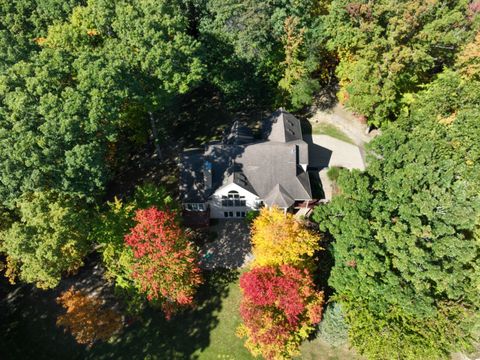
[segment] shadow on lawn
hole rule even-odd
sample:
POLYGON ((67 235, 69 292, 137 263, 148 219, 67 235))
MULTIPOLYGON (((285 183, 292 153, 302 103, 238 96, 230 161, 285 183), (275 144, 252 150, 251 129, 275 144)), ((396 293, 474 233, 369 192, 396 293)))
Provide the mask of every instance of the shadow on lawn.
POLYGON ((2 297, 0 301, 0 354, 1 360, 32 359, 136 359, 197 359, 199 352, 210 345, 210 331, 218 325, 217 312, 221 309, 223 300, 228 294, 228 285, 239 277, 237 271, 218 270, 205 273, 205 284, 200 287, 197 298, 197 307, 183 312, 174 317, 168 322, 160 311, 148 309, 140 316, 144 319, 124 328, 119 337, 110 343, 98 343, 89 349, 76 343, 72 336, 56 326, 55 321, 63 309, 54 301, 60 290, 42 291, 26 285, 11 287, 2 280, 0 286, 2 297))
POLYGON ((170 321, 166 321, 161 312, 150 309, 141 314, 145 321, 136 323, 129 328, 124 330, 123 335, 112 344, 98 344, 86 355, 86 359, 183 359, 195 359, 199 356, 195 353, 208 347, 210 343, 210 331, 218 325, 217 312, 221 309, 222 301, 228 294, 228 285, 237 279, 238 275, 237 271, 217 270, 213 272, 205 273, 205 283, 198 291, 198 304, 196 308, 186 311, 173 317, 170 321))

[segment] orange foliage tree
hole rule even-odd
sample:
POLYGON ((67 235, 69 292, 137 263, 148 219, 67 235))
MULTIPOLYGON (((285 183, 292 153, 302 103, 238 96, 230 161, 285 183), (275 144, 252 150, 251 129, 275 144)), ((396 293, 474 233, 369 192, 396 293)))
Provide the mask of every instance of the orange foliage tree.
POLYGON ((253 266, 285 265, 286 264, 303 267, 308 263, 314 252, 321 249, 319 244, 320 236, 314 232, 306 228, 295 219, 292 214, 286 214, 281 210, 277 208, 263 208, 255 219, 252 225, 252 236, 251 240, 253 247, 252 251, 254 256, 253 266))
POLYGON ((57 326, 61 326, 65 327, 65 331, 69 330, 79 344, 85 344, 90 346, 97 340, 105 341, 111 338, 117 332, 121 330, 123 323, 121 315, 116 311, 109 309, 102 309, 102 301, 96 298, 75 290, 72 286, 70 289, 64 292, 57 298, 57 302, 66 309, 66 313, 57 317, 57 326))

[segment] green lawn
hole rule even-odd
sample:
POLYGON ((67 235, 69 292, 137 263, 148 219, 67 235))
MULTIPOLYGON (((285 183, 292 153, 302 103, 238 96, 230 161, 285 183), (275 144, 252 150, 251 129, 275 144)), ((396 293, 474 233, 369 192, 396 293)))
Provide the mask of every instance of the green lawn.
POLYGON ((243 340, 239 338, 235 335, 235 331, 240 323, 239 307, 241 298, 241 294, 238 280, 228 285, 228 296, 223 299, 222 305, 217 313, 218 325, 210 333, 210 346, 199 352, 199 360, 222 359, 234 359, 239 360, 254 359, 243 345, 243 340))
MULTIPOLYGON (((0 304, 0 343, 2 360, 45 359, 80 359, 101 360, 105 359, 126 360, 163 360, 188 359, 207 360, 222 359, 249 360, 254 359, 243 346, 243 340, 236 337, 235 332, 240 321, 239 314, 240 291, 238 282, 239 272, 224 270, 217 270, 205 274, 206 282, 199 290, 197 307, 177 315, 170 321, 166 321, 159 311, 151 309, 146 310, 137 321, 125 328, 119 336, 108 343, 98 343, 89 349, 84 346, 76 344, 72 336, 55 325, 56 317, 62 312, 62 308, 54 300, 58 294, 53 291, 40 291, 28 286, 22 286, 11 292, 9 297, 3 295, 0 304)), ((314 360, 354 359, 351 353, 343 349, 334 349, 318 340, 303 343, 301 359, 314 360)))
POLYGON ((349 143, 354 144, 353 140, 341 130, 335 126, 330 124, 322 123, 318 123, 320 124, 312 124, 312 134, 319 135, 327 135, 332 137, 349 143))
POLYGON ((55 302, 57 291, 40 291, 28 286, 22 286, 15 289, 10 288, 10 297, 2 297, 0 301, 0 343, 2 360, 45 359, 89 359, 93 360, 112 359, 118 360, 191 359, 205 360, 210 359, 253 359, 243 345, 243 341, 235 336, 235 330, 239 323, 238 309, 240 298, 240 290, 238 284, 238 271, 217 270, 205 274, 206 283, 199 289, 197 306, 176 316, 169 321, 165 320, 161 312, 149 308, 141 314, 141 319, 126 327, 119 336, 108 343, 98 343, 89 349, 84 346, 76 344, 72 336, 55 325, 56 317, 62 312, 62 308, 55 302))

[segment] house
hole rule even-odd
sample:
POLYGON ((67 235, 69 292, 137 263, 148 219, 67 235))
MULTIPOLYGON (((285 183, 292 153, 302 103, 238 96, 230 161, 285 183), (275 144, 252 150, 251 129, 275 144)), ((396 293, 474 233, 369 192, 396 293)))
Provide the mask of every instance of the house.
POLYGON ((190 149, 183 152, 180 161, 180 190, 182 198, 183 218, 188 225, 207 226, 210 218, 220 218, 225 219, 245 217, 247 212, 265 206, 276 206, 287 211, 293 211, 312 202, 312 187, 307 169, 309 161, 309 146, 303 139, 300 121, 289 113, 280 108, 264 121, 260 138, 255 139, 250 128, 238 122, 234 123, 229 133, 225 135, 222 141, 207 144, 204 149, 190 149))

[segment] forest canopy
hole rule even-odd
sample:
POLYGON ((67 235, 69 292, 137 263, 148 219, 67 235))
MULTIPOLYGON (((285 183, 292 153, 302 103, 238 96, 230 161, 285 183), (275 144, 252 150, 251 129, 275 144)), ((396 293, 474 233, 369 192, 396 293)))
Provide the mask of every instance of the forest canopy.
MULTIPOLYGON (((369 359, 428 359, 447 358, 452 351, 469 350, 479 339, 480 161, 480 0, 376 0, 119 0, 0 0, 0 250, 9 281, 30 283, 45 290, 57 287, 63 277, 77 272, 89 254, 99 253, 108 277, 135 307, 145 296, 158 302, 169 316, 178 305, 192 305, 201 280, 196 246, 179 220, 176 187, 167 182, 177 175, 175 166, 179 151, 188 145, 200 146, 232 124, 216 124, 214 118, 229 114, 244 118, 252 114, 266 114, 281 106, 305 119, 338 103, 380 133, 366 148, 368 166, 365 171, 340 170, 337 181, 338 193, 329 204, 317 206, 313 212, 314 230, 301 227, 290 214, 261 212, 253 226, 254 266, 265 267, 253 272, 267 286, 270 279, 295 274, 313 296, 302 296, 302 318, 309 330, 297 335, 298 326, 292 326, 281 345, 292 343, 295 351, 321 318, 307 313, 308 303, 323 304, 324 289, 328 323, 320 324, 320 334, 334 344, 347 341, 369 359), (319 269, 317 253, 322 249, 333 258, 327 288, 316 289, 318 273, 303 275, 298 268, 319 269), (137 179, 155 172, 151 168, 163 170, 153 186, 137 179), (332 338, 328 331, 340 323, 341 339, 332 338), (199 125, 216 134, 196 134, 199 125), (175 261, 164 255, 175 247, 175 261), (141 232, 150 225, 149 237, 141 232), (146 246, 149 254, 137 255, 146 246), (164 281, 162 274, 177 281, 164 281)), ((283 286, 265 307, 248 284, 257 278, 245 272, 242 285, 245 298, 242 310, 268 314, 280 333, 285 322, 273 305, 282 297, 283 286)), ((251 312, 246 317, 252 335, 264 329, 251 312)), ((260 354, 294 354, 265 348, 254 342, 250 347, 260 354)), ((81 303, 91 300, 72 292, 81 303)))

